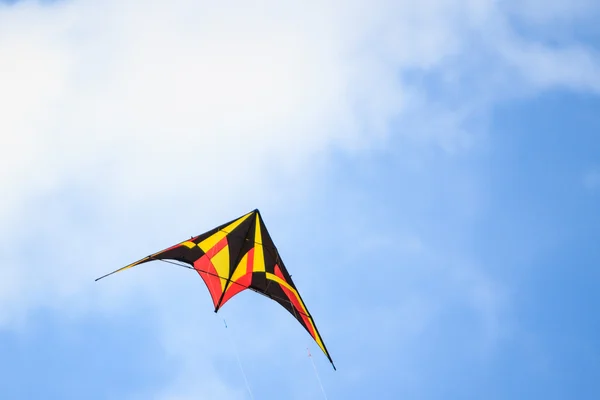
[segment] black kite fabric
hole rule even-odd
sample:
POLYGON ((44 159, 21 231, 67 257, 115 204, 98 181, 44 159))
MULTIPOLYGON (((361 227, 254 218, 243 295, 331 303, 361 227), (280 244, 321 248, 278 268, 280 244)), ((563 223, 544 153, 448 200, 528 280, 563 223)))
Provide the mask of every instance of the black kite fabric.
POLYGON ((128 265, 105 276, 154 260, 175 260, 192 266, 204 281, 210 293, 216 312, 231 298, 246 288, 264 295, 277 302, 290 312, 309 333, 336 369, 312 318, 289 274, 265 226, 259 211, 256 209, 244 215, 200 235, 187 240, 128 265))

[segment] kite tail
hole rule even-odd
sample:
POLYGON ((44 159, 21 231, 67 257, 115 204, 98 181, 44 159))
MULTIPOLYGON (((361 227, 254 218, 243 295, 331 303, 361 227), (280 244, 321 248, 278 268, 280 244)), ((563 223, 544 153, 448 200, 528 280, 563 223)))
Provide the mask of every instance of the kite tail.
POLYGON ((327 400, 327 396, 321 381, 315 364, 309 349, 307 347, 308 356, 311 360, 318 382, 324 397, 327 400))
MULTIPOLYGON (((237 349, 237 348, 234 344, 228 332, 227 336, 230 343, 230 348, 231 346, 234 350, 236 354, 237 361, 244 378, 246 386, 251 398, 254 399, 252 392, 249 385, 247 377, 242 365, 237 349)), ((228 327, 226 321, 223 319, 226 330, 228 327)))

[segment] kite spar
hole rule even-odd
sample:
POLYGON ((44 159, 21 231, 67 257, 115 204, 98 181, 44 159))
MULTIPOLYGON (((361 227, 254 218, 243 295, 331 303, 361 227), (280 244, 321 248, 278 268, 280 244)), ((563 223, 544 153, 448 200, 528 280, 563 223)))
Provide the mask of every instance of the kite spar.
POLYGON ((268 297, 281 305, 296 318, 308 332, 327 357, 335 370, 335 366, 311 316, 288 272, 267 230, 259 210, 255 210, 202 234, 155 253, 101 277, 96 279, 96 281, 116 273, 150 261, 158 260, 168 262, 176 261, 184 264, 177 264, 197 271, 209 290, 216 312, 229 300, 241 291, 248 289, 268 297))

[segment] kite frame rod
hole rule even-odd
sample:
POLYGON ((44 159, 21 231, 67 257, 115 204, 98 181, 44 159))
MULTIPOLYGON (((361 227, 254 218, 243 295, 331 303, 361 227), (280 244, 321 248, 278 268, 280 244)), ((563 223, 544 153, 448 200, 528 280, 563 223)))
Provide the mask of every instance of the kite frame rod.
MULTIPOLYGON (((179 263, 174 261, 162 259, 156 259, 154 260, 163 262, 198 272, 202 272, 215 277, 226 279, 226 278, 208 271, 199 270, 191 266, 179 263)), ((270 299, 283 301, 292 305, 293 307, 293 303, 289 299, 285 299, 277 296, 268 295, 253 288, 243 285, 238 282, 232 281, 230 282, 240 286, 241 286, 252 291, 270 299)), ((311 315, 295 309, 295 307, 292 308, 299 313, 304 315, 314 321, 313 317, 311 315)))

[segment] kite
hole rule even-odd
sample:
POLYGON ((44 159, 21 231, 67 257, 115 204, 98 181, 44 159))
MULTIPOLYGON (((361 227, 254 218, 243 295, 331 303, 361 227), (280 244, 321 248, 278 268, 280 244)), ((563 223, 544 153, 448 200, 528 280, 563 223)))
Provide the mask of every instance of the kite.
POLYGON ((197 271, 207 287, 213 302, 215 314, 231 298, 242 291, 248 289, 263 295, 277 302, 293 315, 308 332, 327 357, 335 371, 335 366, 311 316, 288 272, 267 230, 259 210, 256 209, 244 215, 197 236, 155 253, 96 279, 96 281, 116 273, 150 261, 159 260, 168 262, 177 261, 185 265, 177 264, 197 271))

